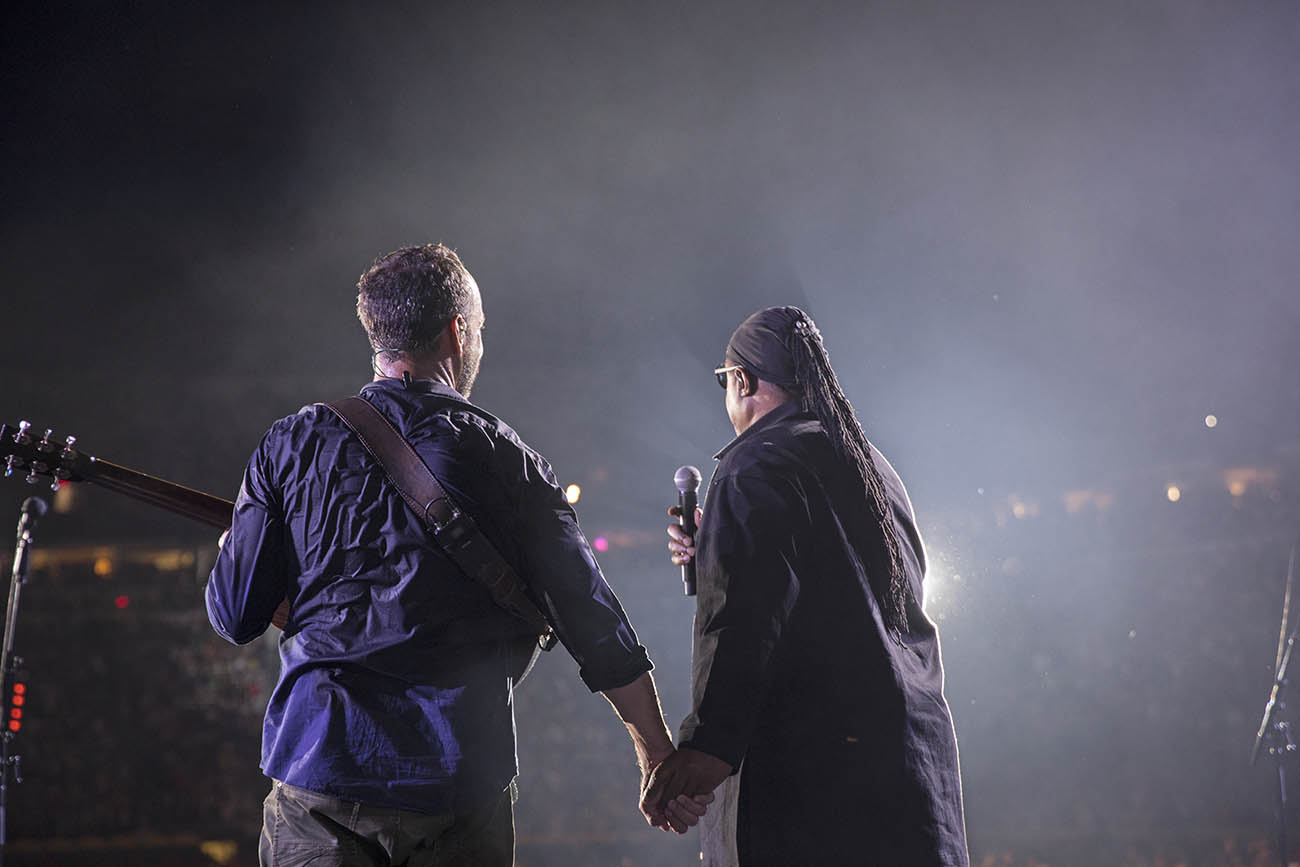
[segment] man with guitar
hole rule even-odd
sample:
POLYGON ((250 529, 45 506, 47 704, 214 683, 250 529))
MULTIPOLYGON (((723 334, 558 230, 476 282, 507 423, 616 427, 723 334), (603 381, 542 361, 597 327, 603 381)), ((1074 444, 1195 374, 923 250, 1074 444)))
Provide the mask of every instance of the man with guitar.
MULTIPOLYGON (((235 644, 253 640, 275 621, 282 626, 280 678, 269 700, 263 732, 262 769, 274 782, 265 805, 260 857, 266 865, 512 865, 515 756, 512 688, 536 650, 539 631, 558 637, 579 664, 581 679, 611 702, 632 736, 644 780, 673 750, 650 673, 651 662, 603 576, 548 463, 502 422, 468 401, 483 353, 484 314, 478 287, 453 250, 440 244, 402 248, 377 260, 360 279, 357 312, 371 344, 375 378, 356 399, 307 407, 273 425, 250 460, 206 593, 209 617, 216 631, 235 644), (423 483, 433 494, 412 494, 423 483)), ((678 799, 663 821, 681 833, 695 822, 712 796, 678 799)))

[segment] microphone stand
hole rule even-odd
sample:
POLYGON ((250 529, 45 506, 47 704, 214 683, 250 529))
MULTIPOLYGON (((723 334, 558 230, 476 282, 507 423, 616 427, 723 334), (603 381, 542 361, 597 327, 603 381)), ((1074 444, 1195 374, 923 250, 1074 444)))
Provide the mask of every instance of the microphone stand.
MULTIPOLYGON (((45 503, 33 497, 24 503, 22 515, 19 520, 3 634, 3 646, 0 661, 3 666, 0 679, 5 699, 0 706, 9 709, 11 704, 11 692, 23 660, 12 652, 21 590, 27 579, 28 551, 33 539, 32 529, 37 517, 45 512, 45 503)), ((7 812, 8 790, 11 773, 15 782, 21 783, 21 756, 12 753, 21 717, 8 718, 16 708, 12 708, 0 724, 4 728, 0 735, 0 867, 3 865, 7 836, 7 812)))
MULTIPOLYGON (((1286 634, 1289 610, 1284 610, 1283 633, 1286 637, 1278 658, 1274 682, 1252 749, 1250 763, 1254 766, 1261 752, 1266 752, 1275 764, 1277 787, 1275 794, 1275 807, 1279 863, 1284 867, 1288 867, 1286 765, 1286 760, 1297 752, 1297 746, 1292 738, 1290 723, 1283 718, 1286 707, 1285 695, 1288 684, 1289 667, 1300 624, 1286 634)), ((1295 556, 1295 550, 1293 546, 1289 565, 1285 609, 1289 609, 1295 556)))

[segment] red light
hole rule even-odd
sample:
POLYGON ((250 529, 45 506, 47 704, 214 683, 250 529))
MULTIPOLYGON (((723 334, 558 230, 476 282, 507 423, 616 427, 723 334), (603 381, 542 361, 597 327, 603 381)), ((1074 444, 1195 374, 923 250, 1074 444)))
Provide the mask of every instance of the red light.
POLYGON ((124 609, 128 607, 130 603, 130 598, 126 595, 119 595, 115 600, 116 607, 120 609, 124 609))
POLYGON ((20 695, 15 695, 12 700, 12 704, 17 707, 23 706, 25 700, 24 696, 20 695))
POLYGON ((25 684, 20 682, 13 685, 13 693, 16 695, 21 695, 25 693, 25 684))
POLYGON ((13 707, 10 712, 10 716, 14 719, 21 719, 23 713, 21 708, 13 707))
POLYGON ((21 722, 12 719, 9 723, 9 730, 15 732, 19 731, 21 728, 21 722))
POLYGON ((609 542, 604 536, 597 536, 593 541, 593 547, 600 552, 606 552, 609 548, 609 542))

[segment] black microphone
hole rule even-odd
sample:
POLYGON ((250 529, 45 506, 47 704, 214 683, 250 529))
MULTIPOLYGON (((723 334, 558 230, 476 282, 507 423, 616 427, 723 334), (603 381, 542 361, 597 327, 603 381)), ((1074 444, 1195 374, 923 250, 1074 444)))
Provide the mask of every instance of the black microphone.
POLYGON ((29 542, 31 538, 31 532, 38 520, 45 515, 48 510, 48 503, 41 498, 32 496, 25 499, 21 507, 21 515, 17 530, 17 540, 20 544, 24 542, 29 542))
MULTIPOLYGON (((694 466, 683 466, 676 471, 674 479, 679 495, 680 523, 684 532, 694 540, 697 533, 695 514, 697 506, 697 493, 701 480, 701 472, 694 466)), ((690 596, 696 595, 696 562, 693 556, 682 568, 682 577, 685 595, 690 596)))

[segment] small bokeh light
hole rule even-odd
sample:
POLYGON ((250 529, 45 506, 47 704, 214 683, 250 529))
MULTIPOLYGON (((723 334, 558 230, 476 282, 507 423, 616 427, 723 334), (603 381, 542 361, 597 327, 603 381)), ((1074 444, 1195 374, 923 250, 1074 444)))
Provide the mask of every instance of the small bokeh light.
POLYGON ((603 536, 596 536, 592 542, 593 547, 596 551, 603 552, 607 551, 609 548, 609 542, 607 538, 603 536))
POLYGON ((1167 486, 1166 495, 1170 502, 1177 502, 1181 499, 1182 493, 1180 488, 1177 485, 1171 484, 1167 486))
POLYGON ((568 503, 573 504, 577 503, 581 496, 581 487, 576 484, 569 484, 565 490, 565 497, 568 503))
POLYGON ((100 556, 95 559, 93 565, 93 573, 99 577, 107 577, 113 573, 113 564, 112 559, 106 556, 100 556))
POLYGON ((120 595, 115 598, 114 603, 118 609, 124 609, 128 607, 130 603, 129 595, 120 595))
POLYGON ((1217 426, 1218 422, 1217 416, 1213 414, 1207 414, 1204 421, 1207 428, 1213 428, 1217 426))

